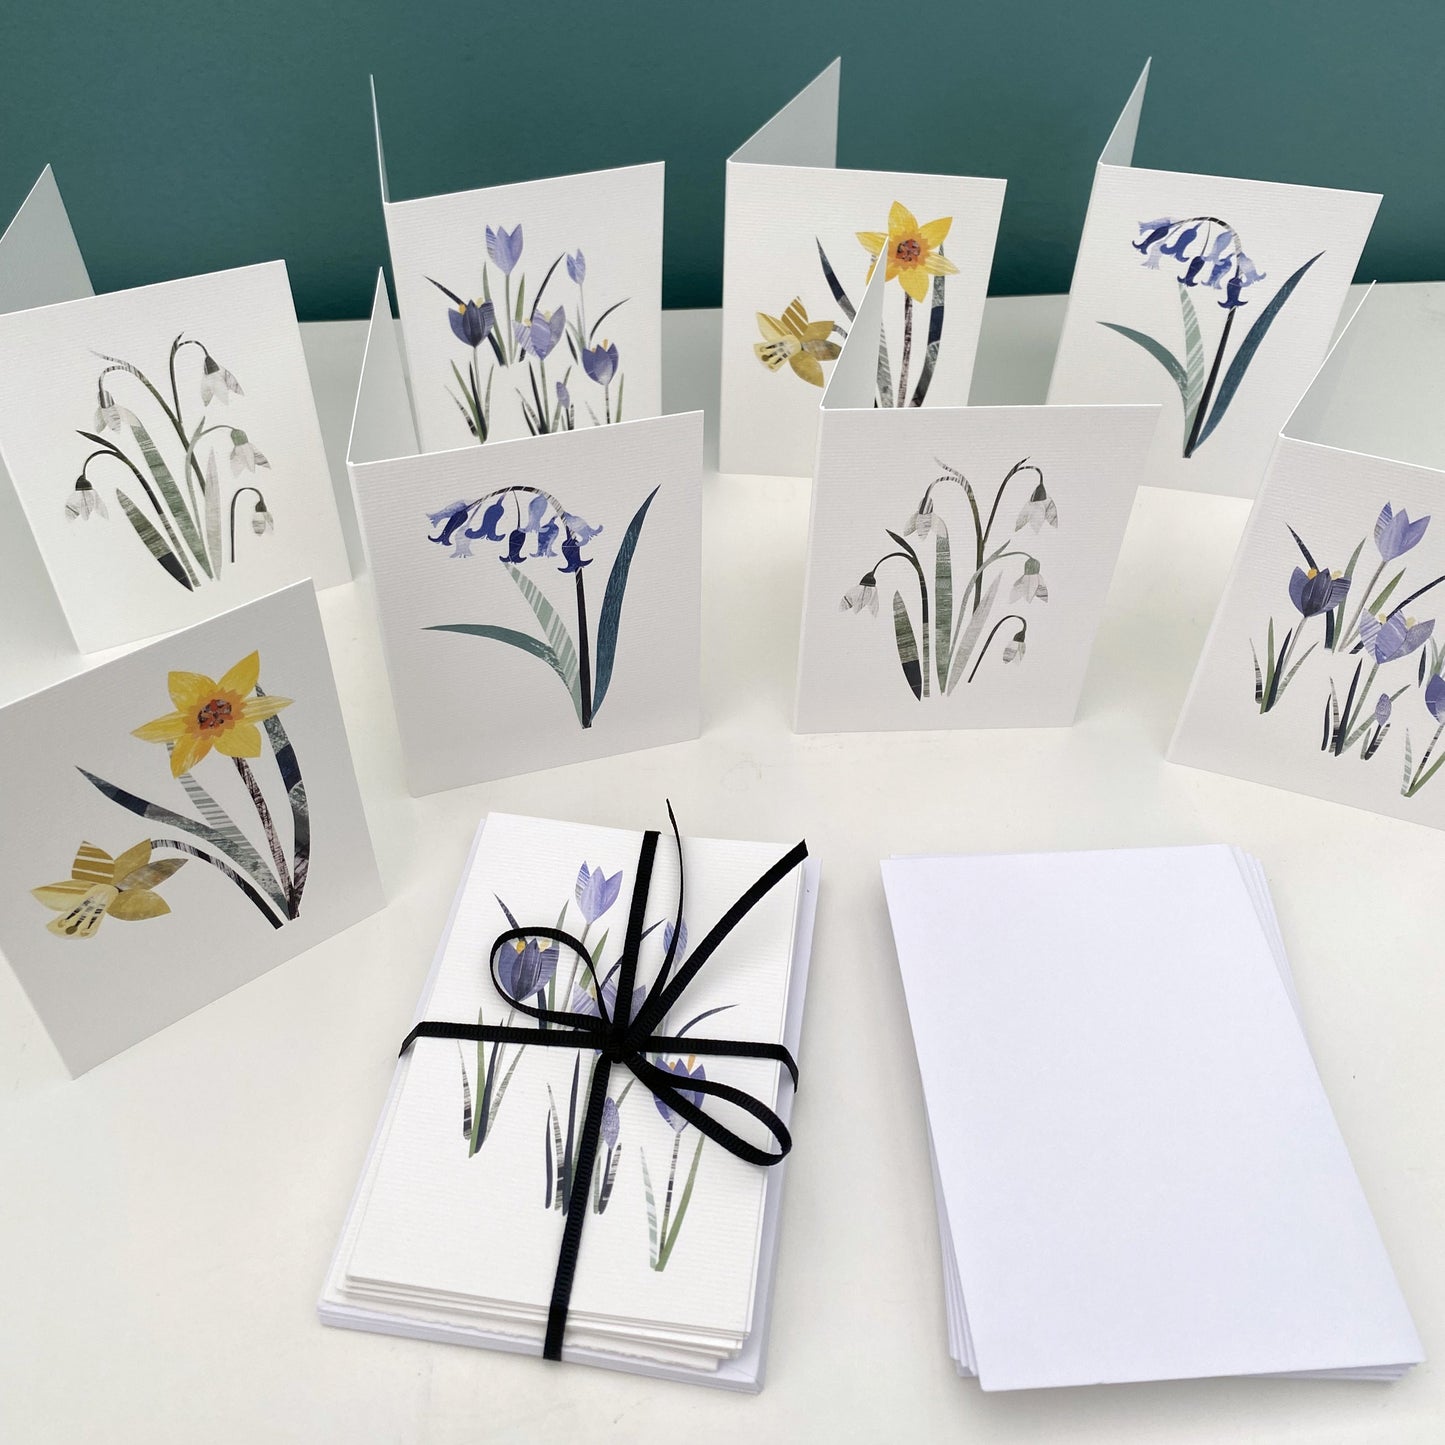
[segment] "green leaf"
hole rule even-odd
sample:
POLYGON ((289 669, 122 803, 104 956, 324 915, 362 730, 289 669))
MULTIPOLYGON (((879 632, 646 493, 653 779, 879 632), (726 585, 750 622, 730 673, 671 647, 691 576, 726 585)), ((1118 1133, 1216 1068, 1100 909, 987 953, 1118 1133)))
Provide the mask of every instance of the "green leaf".
POLYGON ((613 671, 623 603, 631 565, 648 510, 659 489, 655 487, 644 500, 630 522, 612 566, 603 598, 597 625, 597 645, 592 707, 594 718, 599 711, 608 689, 613 671))
POLYGON ((940 348, 943 329, 944 309, 945 276, 941 274, 933 276, 926 351, 909 405, 915 407, 921 406, 930 387, 940 348))
POLYGON ((1186 435, 1192 429, 1203 388, 1204 372, 1203 346, 1198 318, 1190 288, 1179 282, 1179 291, 1185 338, 1185 373, 1186 383, 1184 395, 1185 423, 1186 435))
POLYGON ((952 583, 951 546, 948 533, 940 520, 936 525, 934 606, 936 611, 935 626, 935 661, 939 689, 946 692, 950 652, 953 602, 952 583))
POLYGON ((1225 374, 1210 413, 1201 431, 1196 448, 1204 442, 1220 422, 1244 378, 1248 368, 1274 320, 1307 272, 1324 253, 1320 252, 1295 271, 1257 317, 1236 352, 1225 374))
POLYGON ((1163 366, 1177 386, 1187 419, 1190 413, 1189 382, 1185 369, 1171 352, 1156 340, 1134 329, 1110 322, 1101 322, 1100 324, 1133 341, 1163 366))
MULTIPOLYGON (((553 649, 546 643, 536 638, 513 629, 485 624, 443 624, 428 627, 423 630, 443 631, 495 640, 518 649, 545 662, 558 676, 571 695, 571 686, 561 663, 553 649)), ((578 702, 574 695, 574 706, 578 702)))
POLYGON ((516 565, 508 563, 507 571, 527 602, 543 630, 544 635, 557 660, 559 674, 573 695, 574 707, 581 717, 581 698, 576 647, 570 633, 562 618, 539 588, 516 565))
POLYGON ((950 680, 946 690, 949 696, 965 673, 968 661, 986 624, 1001 583, 1001 577, 996 576, 971 616, 968 625, 960 633, 954 647, 954 655, 949 668, 950 680))
POLYGON ((122 510, 143 544, 168 574, 188 590, 192 590, 192 585, 175 554, 148 519, 139 510, 123 490, 117 488, 116 496, 122 510))
POLYGON ((132 414, 127 413, 129 427, 141 451, 147 466, 175 523, 188 547, 207 576, 213 575, 208 557, 196 524, 161 453, 142 422, 132 414))
POLYGON ((213 576, 219 576, 222 568, 223 552, 221 536, 221 487, 216 465, 214 447, 208 453, 205 477, 205 513, 207 546, 212 560, 213 576))
POLYGON ((672 1223, 655 1268, 660 1271, 665 1269, 674 1247, 689 1205, 706 1136, 699 1135, 697 1146, 688 1176, 672 1223))
POLYGON ((826 282, 836 302, 850 322, 855 319, 856 310, 841 284, 819 240, 815 236, 815 243, 826 282))
POLYGON ((1383 610, 1386 603, 1404 576, 1404 569, 1401 569, 1381 590, 1368 605, 1366 609, 1369 613, 1379 615, 1383 610))
POLYGON ((639 1149, 644 1186, 649 1236, 651 1263, 654 1269, 658 1268, 659 1252, 658 1227, 654 1192, 644 1150, 639 1149))
POLYGON ((893 601, 896 649, 905 678, 915 698, 922 699, 922 679, 916 635, 900 592, 895 591, 893 601))
POLYGON ((623 401, 625 386, 625 375, 619 378, 615 405, 612 418, 613 423, 620 423, 623 419, 623 401))

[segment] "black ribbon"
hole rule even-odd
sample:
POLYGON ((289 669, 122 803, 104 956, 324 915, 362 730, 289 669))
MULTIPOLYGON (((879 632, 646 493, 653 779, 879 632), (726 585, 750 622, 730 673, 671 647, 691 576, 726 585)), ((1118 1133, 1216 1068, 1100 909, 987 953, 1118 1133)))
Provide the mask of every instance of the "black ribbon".
POLYGON ((799 842, 740 895, 672 976, 674 957, 681 932, 684 893, 681 839, 670 802, 667 813, 677 848, 679 871, 677 914, 662 966, 634 1017, 629 1018, 659 832, 644 832, 625 938, 619 961, 615 1009, 610 1013, 591 956, 579 939, 561 929, 544 927, 507 929, 493 942, 489 960, 493 985, 510 1006, 554 1028, 424 1021, 412 1028, 398 1054, 403 1057, 418 1038, 496 1042, 598 1051, 601 1065, 594 1070, 579 1142, 572 1192, 547 1319, 543 1357, 559 1361, 612 1066, 623 1065, 659 1100, 732 1155, 759 1166, 774 1166, 789 1154, 793 1140, 777 1112, 742 1090, 715 1080, 688 1078, 684 1093, 676 1075, 652 1062, 648 1055, 672 1051, 699 1055, 765 1059, 783 1064, 796 1090, 799 1069, 784 1046, 753 1041, 672 1036, 653 1033, 725 938, 749 912, 808 856, 805 842, 799 842), (572 949, 592 975, 599 1014, 535 1006, 511 995, 499 977, 498 956, 505 945, 524 939, 548 939, 572 949), (711 1095, 744 1111, 764 1126, 777 1144, 776 1151, 758 1147, 702 1110, 688 1094, 711 1095))

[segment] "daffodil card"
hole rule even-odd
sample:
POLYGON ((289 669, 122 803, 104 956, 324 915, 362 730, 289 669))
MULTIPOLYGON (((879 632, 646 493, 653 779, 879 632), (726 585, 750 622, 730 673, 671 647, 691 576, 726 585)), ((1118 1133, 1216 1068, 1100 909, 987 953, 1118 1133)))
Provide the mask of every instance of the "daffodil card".
POLYGON ((1445 634, 1438 625, 1445 603, 1445 423, 1437 399, 1445 378, 1445 286, 1371 290, 1281 435, 1242 540, 1170 749, 1169 759, 1445 828, 1445 634))
POLYGON ((1325 357, 1381 198, 1374 194, 1135 167, 1132 160, 1148 74, 1147 64, 1099 160, 1048 394, 1054 404, 1157 402, 1165 407, 1144 480, 1146 484, 1253 497, 1279 431, 1325 357))
POLYGON ((422 453, 407 401, 406 373, 384 284, 379 278, 352 433, 349 466, 370 568, 410 789, 417 794, 696 737, 699 729, 701 413, 688 413, 422 453))
POLYGON ((1004 180, 842 169, 835 167, 840 64, 837 60, 729 158, 725 228, 720 467, 723 472, 807 475, 812 467, 821 393, 852 327, 865 284, 881 261, 888 282, 874 369, 873 405, 899 409, 967 403, 1005 186, 1004 180))
POLYGON ((299 583, 80 673, 0 710, 0 945, 70 1071, 80 1073, 380 908, 383 900, 313 588, 299 583))
MULTIPOLYGON (((661 303, 664 166, 659 162, 395 202, 382 158, 380 180, 392 269, 422 448, 433 451, 615 424, 657 415, 661 408, 661 303)), ((380 122, 376 119, 378 155, 382 156, 380 122)))
POLYGON ((82 652, 99 651, 190 625, 307 577, 320 588, 348 581, 351 575, 284 263, 280 261, 92 296, 57 190, 47 170, 0 244, 0 293, 8 308, 0 322, 0 450, 78 646, 82 652))
MULTIPOLYGON (((823 402, 810 516, 795 724, 799 732, 1071 725, 1098 623, 1159 410, 1158 406, 878 408, 872 404, 872 351, 849 342, 834 372, 823 402)), ((870 335, 886 283, 875 277, 861 300, 858 326, 870 335)))

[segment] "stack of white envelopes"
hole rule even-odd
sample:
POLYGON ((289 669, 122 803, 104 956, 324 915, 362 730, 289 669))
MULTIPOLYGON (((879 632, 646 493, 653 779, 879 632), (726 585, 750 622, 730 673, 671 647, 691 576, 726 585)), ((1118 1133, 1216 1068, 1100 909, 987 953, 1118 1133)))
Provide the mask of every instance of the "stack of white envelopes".
POLYGON ((1229 846, 1050 854, 896 858, 881 865, 927 1104, 945 1278, 950 1350, 959 1371, 996 1390, 1229 1375, 1282 1375, 1394 1380, 1423 1358, 1420 1343, 1309 1051, 1277 921, 1260 864, 1229 846))
POLYGON ((480 831, 415 1018, 444 1027, 414 1041, 400 1060, 319 1304, 328 1324, 543 1354, 565 1232, 582 1224, 559 1358, 745 1390, 761 1387, 784 1169, 739 1158, 618 1060, 609 1066, 599 1041, 570 1024, 539 1024, 507 999, 584 1019, 616 1017, 627 940, 637 943, 636 982, 627 1018, 638 1019, 670 953, 673 982, 705 959, 654 1030, 641 1068, 660 1068, 683 1098, 757 1147, 777 1154, 780 1140, 705 1089, 704 1082, 742 1091, 786 1122, 793 1096, 786 1067, 778 1059, 709 1051, 708 1041, 746 1041, 798 1051, 817 873, 801 852, 775 844, 683 839, 684 907, 678 927, 679 863, 673 835, 660 838, 643 899, 634 907, 638 878, 646 876, 643 833, 492 813, 480 831), (524 1037, 447 1037, 446 1026, 477 1024, 529 1029, 524 1037), (773 879, 714 949, 712 933, 756 883, 773 879), (590 1181, 582 1157, 594 1079, 601 1112, 590 1181), (553 931, 572 935, 592 959, 592 970, 553 931))

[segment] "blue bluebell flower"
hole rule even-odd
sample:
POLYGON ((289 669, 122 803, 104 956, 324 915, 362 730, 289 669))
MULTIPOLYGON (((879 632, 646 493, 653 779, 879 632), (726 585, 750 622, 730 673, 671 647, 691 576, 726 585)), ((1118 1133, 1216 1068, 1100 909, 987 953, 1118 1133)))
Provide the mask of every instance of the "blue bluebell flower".
POLYGON ((578 573, 595 559, 583 558, 580 551, 580 543, 577 537, 569 533, 562 543, 562 555, 565 561, 565 566, 557 570, 565 574, 578 573))
POLYGON ((509 564, 518 565, 525 561, 523 550, 528 534, 520 528, 514 528, 508 535, 508 553, 500 556, 499 560, 509 564))
POLYGON ((506 275, 510 275, 521 257, 523 246, 523 227, 519 224, 509 232, 503 227, 486 227, 486 249, 491 260, 506 275))
POLYGON ((477 526, 466 530, 465 535, 471 538, 484 538, 490 541, 499 542, 505 539, 499 525, 505 511, 505 505, 503 499, 496 499, 485 510, 477 526))
POLYGON ((438 511, 427 514, 429 523, 442 529, 438 535, 429 537, 430 541, 443 545, 451 545, 455 532, 466 522, 469 511, 469 504, 464 501, 459 501, 438 511))
POLYGON ((604 526, 593 527, 577 515, 563 511, 560 517, 570 533, 576 537, 580 544, 585 545, 603 532, 604 526))
POLYGON ((1199 233, 1199 225, 1190 223, 1178 231, 1171 243, 1160 243, 1159 248, 1160 254, 1174 257, 1182 262, 1187 259, 1186 255, 1188 248, 1195 240, 1199 233))
POLYGON ((548 520, 537 532, 534 558, 543 558, 555 556, 555 544, 561 530, 559 522, 554 518, 548 520))

